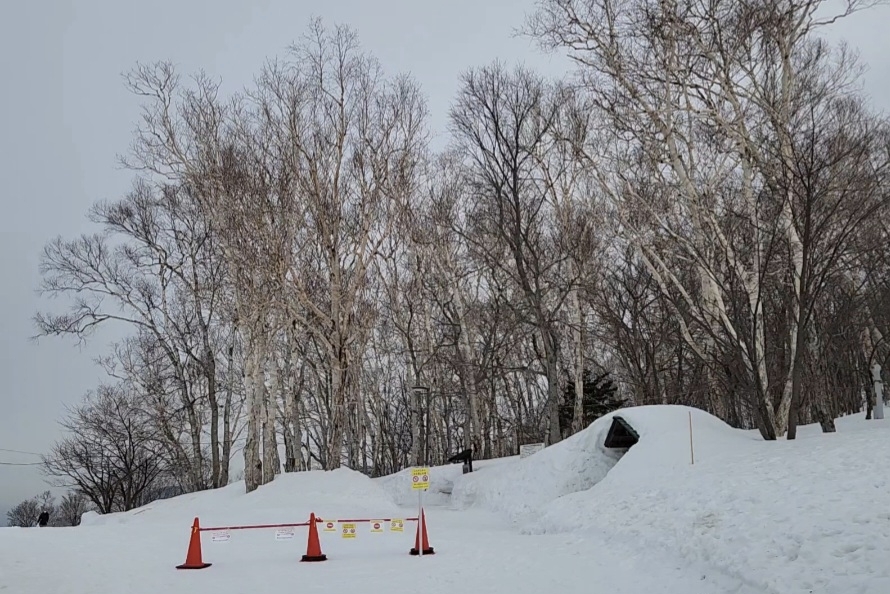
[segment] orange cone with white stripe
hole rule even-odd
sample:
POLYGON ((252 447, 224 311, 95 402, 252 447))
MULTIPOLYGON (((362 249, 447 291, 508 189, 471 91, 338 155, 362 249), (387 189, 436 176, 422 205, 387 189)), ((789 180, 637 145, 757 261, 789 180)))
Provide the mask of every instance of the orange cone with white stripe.
POLYGON ((322 552, 318 532, 317 523, 322 520, 316 518, 315 514, 311 512, 309 523, 309 530, 307 548, 307 553, 302 556, 301 562, 317 562, 326 561, 327 557, 322 552))
POLYGON ((423 509, 421 509, 421 516, 418 521, 417 532, 416 534, 415 547, 410 550, 409 553, 414 556, 419 555, 421 550, 423 555, 431 555, 435 553, 434 549, 429 545, 427 529, 425 519, 425 513, 423 509))
POLYGON ((185 563, 176 567, 178 569, 201 569, 212 566, 211 564, 203 562, 202 555, 200 531, 199 519, 196 517, 193 522, 189 544, 187 552, 187 557, 185 563))

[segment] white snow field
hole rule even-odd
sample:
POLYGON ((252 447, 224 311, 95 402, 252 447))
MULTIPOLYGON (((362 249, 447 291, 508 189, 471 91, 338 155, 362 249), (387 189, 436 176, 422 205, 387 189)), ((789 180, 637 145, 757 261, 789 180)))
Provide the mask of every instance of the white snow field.
POLYGON ((884 460, 890 451, 890 423, 863 420, 861 415, 838 420, 838 434, 822 435, 816 427, 804 427, 797 442, 763 442, 756 433, 733 430, 707 413, 683 407, 639 407, 617 411, 640 434, 640 441, 623 456, 602 447, 612 414, 568 440, 521 460, 517 457, 473 464, 477 472, 462 476, 460 464, 434 468, 425 502, 430 541, 437 554, 421 558, 407 555, 414 542, 414 523, 406 523, 404 533, 372 534, 367 524, 359 524, 355 540, 341 539, 339 532, 319 534, 327 563, 299 563, 306 548, 306 528, 297 528, 294 540, 276 540, 275 529, 232 531, 228 542, 212 542, 211 533, 202 533, 203 560, 214 565, 203 570, 179 571, 173 567, 184 562, 193 517, 200 517, 202 527, 306 521, 311 511, 324 519, 399 518, 417 515, 408 472, 373 480, 349 470, 284 475, 247 496, 242 485, 158 502, 131 512, 106 516, 86 515, 82 527, 59 529, 0 529, 0 594, 237 594, 253 592, 474 593, 757 594, 890 594, 890 471, 884 460), (692 411, 695 464, 690 464, 689 420, 692 411))

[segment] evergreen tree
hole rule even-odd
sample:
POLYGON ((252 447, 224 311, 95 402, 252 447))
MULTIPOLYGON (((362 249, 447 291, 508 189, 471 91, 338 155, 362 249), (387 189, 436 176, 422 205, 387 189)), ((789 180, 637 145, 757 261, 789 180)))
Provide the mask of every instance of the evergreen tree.
MULTIPOLYGON (((583 414, 582 426, 586 427, 599 418, 622 407, 625 403, 617 394, 617 388, 608 371, 595 376, 591 370, 585 368, 583 384, 582 410, 583 414)), ((575 402, 575 381, 568 381, 563 394, 563 399, 560 409, 560 427, 564 436, 570 434, 574 412, 575 402)))

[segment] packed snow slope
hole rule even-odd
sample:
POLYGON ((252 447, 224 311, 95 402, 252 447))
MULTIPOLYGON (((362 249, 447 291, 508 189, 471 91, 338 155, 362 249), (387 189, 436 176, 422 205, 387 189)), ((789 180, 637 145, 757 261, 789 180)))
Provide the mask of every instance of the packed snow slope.
POLYGON ((890 594, 890 424, 886 421, 864 420, 864 414, 838 420, 838 433, 822 434, 817 426, 801 428, 797 441, 764 442, 756 432, 734 430, 716 418, 694 408, 667 406, 626 408, 599 420, 585 431, 522 460, 514 459, 452 481, 451 494, 454 508, 481 508, 495 511, 517 523, 524 534, 601 534, 621 549, 678 554, 683 559, 736 577, 760 592, 782 594, 890 594), (639 442, 623 456, 602 446, 614 415, 620 415, 639 433, 639 442), (695 463, 690 452, 689 414, 691 413, 695 463))
POLYGON ((320 471, 280 474, 272 483, 260 487, 253 493, 246 495, 243 481, 220 489, 184 495, 156 502, 129 512, 104 515, 90 513, 83 515, 82 524, 87 526, 117 524, 173 524, 179 526, 190 526, 193 519, 199 517, 202 526, 208 527, 241 524, 298 523, 306 521, 313 512, 319 517, 390 517, 399 510, 387 492, 368 477, 347 468, 326 472, 320 471))
POLYGON ((118 594, 235 594, 277 591, 452 594, 456 591, 478 593, 754 594, 890 594, 890 484, 886 458, 890 450, 890 424, 886 421, 864 421, 861 415, 838 420, 838 433, 823 435, 816 426, 803 428, 797 441, 764 442, 757 433, 734 430, 707 413, 683 407, 639 407, 617 411, 640 435, 639 443, 625 453, 607 449, 603 445, 613 414, 573 437, 522 460, 516 457, 474 464, 476 472, 463 476, 460 464, 433 468, 431 489, 424 498, 434 556, 420 559, 406 555, 415 538, 410 522, 403 533, 374 534, 360 523, 356 540, 322 532, 321 541, 328 563, 299 564, 306 545, 306 528, 298 528, 294 540, 275 540, 275 529, 232 531, 229 542, 214 542, 209 532, 202 535, 204 559, 214 565, 201 571, 178 571, 173 568, 184 561, 192 518, 199 516, 204 527, 305 521, 311 511, 328 520, 414 516, 417 501, 407 472, 373 480, 350 470, 288 474, 248 495, 241 483, 215 491, 185 495, 122 514, 86 516, 82 527, 67 529, 0 529, 0 594, 118 594), (695 464, 690 459, 689 415, 692 419, 695 464))
MULTIPOLYGON (((740 586, 739 580, 673 561, 669 555, 651 555, 632 550, 617 552, 596 534, 522 535, 495 514, 482 510, 455 511, 433 505, 426 509, 431 542, 436 555, 420 558, 407 555, 415 540, 411 524, 402 532, 371 533, 368 524, 357 525, 357 538, 346 540, 338 533, 320 532, 322 547, 329 560, 323 563, 299 563, 300 556, 306 551, 306 528, 297 528, 294 540, 276 540, 275 529, 231 530, 228 542, 214 542, 214 532, 202 532, 203 560, 214 565, 197 571, 177 571, 174 566, 184 562, 193 516, 200 517, 203 528, 243 524, 303 522, 311 511, 324 518, 341 520, 413 515, 414 507, 400 508, 389 494, 390 489, 400 490, 399 498, 414 503, 409 491, 407 499, 397 480, 375 481, 350 470, 283 475, 249 495, 244 493, 243 484, 158 502, 131 512, 101 517, 91 514, 80 528, 0 529, 0 594, 235 594, 275 592, 389 594, 414 593, 433 594, 476 593, 519 594, 608 592, 618 594, 761 594, 740 586)), ((499 464, 482 464, 486 470, 499 464)))

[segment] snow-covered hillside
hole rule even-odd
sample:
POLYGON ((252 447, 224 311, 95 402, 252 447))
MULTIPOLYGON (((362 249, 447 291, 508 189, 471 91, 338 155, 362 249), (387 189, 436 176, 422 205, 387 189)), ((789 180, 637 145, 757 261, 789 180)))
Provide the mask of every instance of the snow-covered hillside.
POLYGON ((173 569, 185 559, 192 517, 199 516, 203 526, 303 522, 311 511, 328 520, 414 516, 416 502, 407 472, 373 480, 349 470, 284 475, 253 493, 243 494, 243 485, 161 501, 128 513, 86 517, 82 527, 71 529, 0 529, 0 593, 234 594, 250 591, 328 592, 333 589, 371 594, 408 592, 583 593, 602 591, 629 594, 884 594, 890 591, 890 494, 885 454, 890 451, 890 428, 886 421, 840 420, 838 434, 824 435, 807 426, 797 442, 764 443, 756 433, 737 431, 701 411, 677 407, 640 407, 617 412, 638 432, 640 441, 623 456, 602 446, 612 418, 604 418, 576 436, 525 459, 514 458, 478 463, 473 474, 462 475, 460 464, 433 468, 431 491, 425 496, 433 556, 421 559, 406 554, 415 539, 411 523, 404 532, 371 533, 368 524, 359 525, 356 540, 322 532, 322 546, 330 561, 319 564, 298 563, 306 547, 306 528, 297 528, 294 540, 275 540, 275 529, 232 531, 229 542, 213 542, 210 532, 202 535, 204 559, 214 564, 202 571, 184 572, 173 569), (692 412, 696 463, 690 464, 688 413, 692 412))

